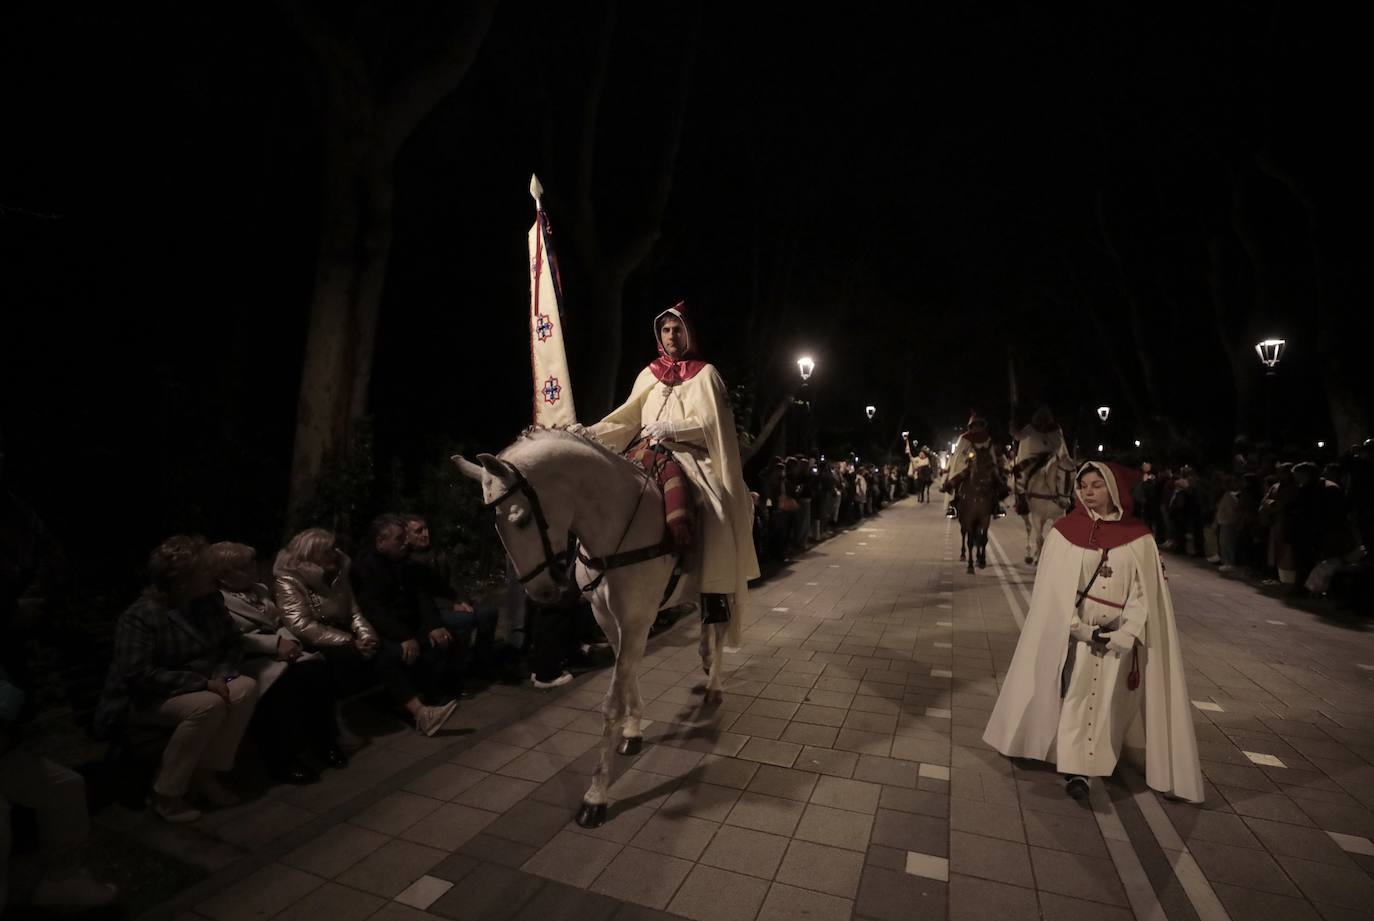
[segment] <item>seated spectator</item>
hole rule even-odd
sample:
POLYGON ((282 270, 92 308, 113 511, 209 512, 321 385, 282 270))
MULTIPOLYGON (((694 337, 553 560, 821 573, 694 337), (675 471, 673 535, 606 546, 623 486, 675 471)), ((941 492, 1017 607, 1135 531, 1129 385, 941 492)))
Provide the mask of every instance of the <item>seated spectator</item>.
POLYGON ((413 694, 428 702, 453 703, 448 684, 456 678, 456 655, 459 651, 453 635, 442 623, 434 601, 424 588, 422 571, 409 561, 403 518, 390 514, 379 516, 372 525, 373 546, 359 557, 351 572, 351 580, 359 607, 380 638, 378 657, 379 667, 395 672, 395 680, 409 685, 413 694))
POLYGON ((337 730, 328 667, 320 653, 307 653, 282 622, 280 611, 266 586, 259 582, 255 549, 242 544, 222 542, 209 546, 209 564, 229 614, 242 636, 243 656, 239 671, 258 682, 259 702, 252 726, 270 776, 280 782, 300 785, 319 781, 319 774, 305 759, 306 752, 332 767, 345 767, 347 759, 336 743, 337 730))
POLYGON ((150 556, 149 567, 150 584, 139 599, 122 614, 117 624, 113 657, 95 720, 97 732, 108 735, 127 725, 173 727, 148 799, 151 810, 167 822, 182 823, 198 820, 202 813, 185 801, 189 793, 211 806, 227 808, 239 800, 220 783, 216 773, 229 771, 258 700, 257 682, 237 670, 242 657, 242 641, 215 588, 206 559, 204 538, 177 535, 162 543, 150 556))
MULTIPOLYGON (((351 560, 337 548, 334 534, 323 529, 314 528, 298 533, 278 555, 274 564, 274 596, 292 633, 311 651, 319 651, 329 664, 336 694, 359 691, 379 679, 414 718, 416 730, 431 736, 441 728, 457 706, 456 702, 437 707, 425 705, 412 682, 405 656, 394 643, 391 652, 382 656, 382 640, 355 600, 350 577, 351 560)), ((354 741, 344 725, 340 725, 341 747, 354 741)))
MULTIPOLYGON (((11 831, 10 804, 16 804, 34 811, 41 850, 42 875, 29 901, 33 907, 58 912, 97 908, 111 904, 117 895, 116 887, 94 880, 81 864, 82 851, 90 833, 85 783, 81 775, 38 754, 23 743, 22 729, 35 713, 33 684, 29 677, 27 636, 46 614, 45 603, 60 567, 61 555, 41 520, 26 503, 0 487, 0 770, 0 913, 6 904, 11 831)), ((3 450, 0 446, 0 478, 3 474, 3 450)))
POLYGON ((460 651, 472 647, 471 672, 478 677, 491 680, 497 677, 494 651, 496 627, 500 612, 499 605, 489 602, 475 602, 470 598, 461 598, 454 586, 445 555, 434 548, 427 519, 417 514, 404 515, 405 535, 409 561, 419 574, 423 590, 433 599, 442 625, 456 638, 455 648, 460 651))

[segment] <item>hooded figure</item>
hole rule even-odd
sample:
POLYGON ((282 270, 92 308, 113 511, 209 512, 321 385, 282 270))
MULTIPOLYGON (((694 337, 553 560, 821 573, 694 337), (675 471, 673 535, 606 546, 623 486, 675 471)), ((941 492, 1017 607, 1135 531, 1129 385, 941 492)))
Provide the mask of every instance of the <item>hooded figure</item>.
POLYGON ((623 451, 642 437, 665 444, 693 487, 699 522, 692 569, 700 573, 704 623, 729 623, 727 643, 737 646, 748 581, 760 575, 752 538, 753 508, 744 480, 736 429, 727 388, 717 369, 697 356, 682 302, 656 316, 653 327, 659 355, 636 378, 628 400, 587 431, 613 450, 623 451))
POLYGON ((1067 793, 1076 796, 1088 795, 1088 777, 1111 775, 1125 746, 1145 751, 1146 783, 1155 790, 1195 803, 1203 800, 1203 785, 1178 633, 1168 588, 1154 539, 1147 526, 1132 516, 1132 472, 1115 464, 1088 462, 1076 474, 1078 502, 1073 512, 1057 522, 1044 547, 1027 618, 983 740, 1004 755, 1050 762, 1068 776, 1067 793))

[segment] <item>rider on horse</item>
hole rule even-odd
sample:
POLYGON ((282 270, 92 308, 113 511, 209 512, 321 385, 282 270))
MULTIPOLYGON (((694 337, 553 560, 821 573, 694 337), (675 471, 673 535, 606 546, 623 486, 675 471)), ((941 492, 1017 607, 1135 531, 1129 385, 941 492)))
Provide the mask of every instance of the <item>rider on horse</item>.
MULTIPOLYGON (((1017 514, 1027 514, 1028 485, 1033 476, 1051 462, 1061 462, 1061 466, 1068 468, 1071 464, 1063 433, 1048 406, 1041 405, 1035 412, 1029 424, 1016 434, 1014 439, 1017 443, 1013 472, 1015 476, 1017 514)), ((1058 501, 1058 495, 1046 495, 1038 497, 1058 501)))
MULTIPOLYGON (((967 430, 960 435, 955 446, 941 491, 952 494, 946 513, 947 517, 958 517, 958 489, 967 477, 967 467, 976 450, 987 448, 991 450, 1000 472, 1003 468, 1004 462, 1000 448, 988 433, 986 420, 974 412, 969 419, 967 430)), ((999 500, 996 511, 998 518, 1003 514, 999 501, 1007 495, 1004 476, 999 476, 999 500)))
POLYGON ((654 327, 659 356, 638 375, 628 400, 596 424, 588 427, 588 432, 610 448, 642 455, 661 444, 690 484, 697 513, 698 538, 693 545, 693 566, 701 575, 701 615, 704 624, 729 624, 730 645, 738 645, 742 608, 747 598, 747 582, 760 574, 752 540, 752 501, 744 482, 736 429, 726 384, 714 366, 697 357, 682 302, 656 316, 654 327))

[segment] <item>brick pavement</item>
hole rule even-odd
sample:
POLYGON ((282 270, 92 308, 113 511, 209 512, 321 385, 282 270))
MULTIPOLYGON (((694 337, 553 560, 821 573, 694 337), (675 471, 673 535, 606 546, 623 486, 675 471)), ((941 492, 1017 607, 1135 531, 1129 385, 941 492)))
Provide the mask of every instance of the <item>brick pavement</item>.
POLYGON ((703 708, 695 625, 683 622, 652 646, 640 682, 649 724, 643 754, 620 760, 610 821, 600 830, 581 830, 570 821, 595 761, 606 673, 591 675, 552 695, 502 688, 458 712, 444 737, 389 734, 320 786, 273 790, 266 799, 208 819, 212 877, 153 914, 185 921, 377 921, 691 918, 709 921, 976 919, 1350 919, 1371 917, 1374 891, 1374 638, 1358 624, 1314 618, 1186 562, 1170 563, 1171 584, 1184 641, 1208 798, 1200 809, 1150 794, 1131 771, 1083 805, 1064 797, 1058 776, 1039 765, 1015 766, 981 744, 980 735, 1016 642, 1032 578, 1026 566, 1007 564, 1023 544, 1018 518, 996 523, 989 569, 968 577, 956 561, 958 534, 934 506, 908 501, 821 546, 751 594, 753 614, 718 708, 703 708))

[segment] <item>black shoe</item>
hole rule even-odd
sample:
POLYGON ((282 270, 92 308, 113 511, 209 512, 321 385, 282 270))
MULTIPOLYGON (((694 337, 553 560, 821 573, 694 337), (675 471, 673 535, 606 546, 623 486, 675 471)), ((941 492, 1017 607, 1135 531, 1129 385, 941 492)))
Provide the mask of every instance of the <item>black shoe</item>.
POLYGON ((1065 793, 1076 800, 1083 800, 1088 798, 1090 794, 1090 786, 1087 778, 1079 775, 1070 775, 1067 780, 1065 786, 1065 793))
POLYGON ((312 769, 302 764, 298 763, 271 772, 272 779, 279 783, 295 785, 310 785, 320 781, 320 775, 312 769))

